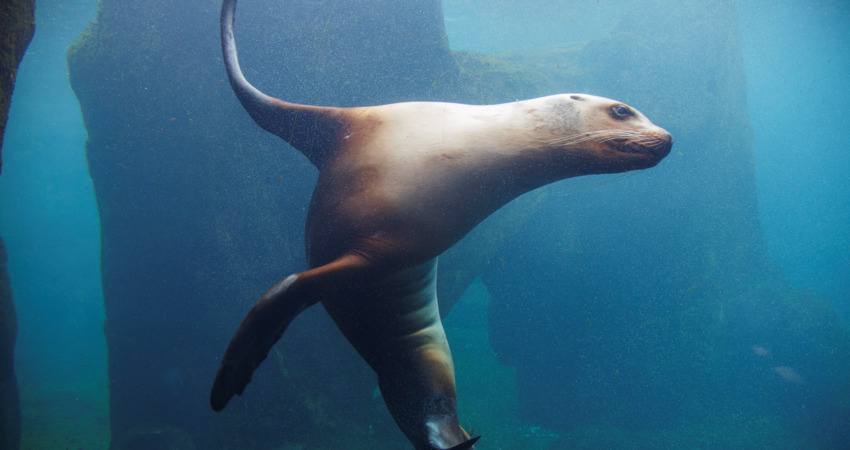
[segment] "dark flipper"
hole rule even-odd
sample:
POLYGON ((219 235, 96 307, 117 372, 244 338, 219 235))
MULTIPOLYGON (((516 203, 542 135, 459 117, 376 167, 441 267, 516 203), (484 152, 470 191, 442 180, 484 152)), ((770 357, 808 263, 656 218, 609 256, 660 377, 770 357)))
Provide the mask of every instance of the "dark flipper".
POLYGON ((447 450, 464 450, 471 449, 475 443, 479 440, 481 436, 477 436, 466 441, 447 450))
POLYGON ((234 395, 241 395, 247 385, 251 380, 253 372, 267 356, 269 351, 282 335, 295 316, 312 304, 309 300, 292 292, 291 285, 298 279, 298 275, 292 275, 272 286, 252 308, 243 320, 226 350, 212 387, 210 402, 213 410, 218 411, 222 410, 234 395))
POLYGON ((277 283, 262 296, 245 317, 226 350, 212 387, 210 403, 214 411, 221 411, 234 395, 240 395, 251 380, 253 372, 267 356, 269 351, 280 338, 293 319, 302 311, 316 302, 317 292, 344 281, 352 275, 361 272, 367 263, 364 259, 355 255, 345 255, 331 263, 296 275, 292 275, 277 283))

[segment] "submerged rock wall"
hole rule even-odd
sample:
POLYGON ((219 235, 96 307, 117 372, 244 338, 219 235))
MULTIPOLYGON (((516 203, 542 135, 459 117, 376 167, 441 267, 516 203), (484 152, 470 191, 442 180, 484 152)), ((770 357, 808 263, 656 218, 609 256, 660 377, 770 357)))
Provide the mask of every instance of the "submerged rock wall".
MULTIPOLYGON (((679 29, 659 29, 651 17, 637 13, 626 17, 611 38, 555 49, 545 54, 496 58, 448 50, 439 1, 352 1, 241 1, 236 33, 246 77, 264 92, 295 102, 344 106, 423 100, 493 103, 568 91, 584 91, 628 101, 675 135, 674 153, 657 168, 577 193, 563 183, 529 194, 502 209, 440 259, 440 306, 447 310, 476 276, 483 276, 491 293, 491 340, 503 363, 516 364, 520 397, 527 419, 557 427, 581 421, 604 421, 604 406, 560 422, 532 413, 534 403, 547 395, 538 375, 573 376, 560 368, 580 367, 581 354, 552 352, 546 343, 595 340, 594 353, 640 351, 659 361, 654 367, 674 366, 671 377, 687 377, 692 367, 652 350, 657 343, 699 319, 711 330, 723 330, 724 314, 717 299, 742 295, 755 280, 781 285, 771 274, 758 225, 737 28, 712 29, 709 22, 735 20, 733 4, 724 0, 674 8, 683 23, 679 29), (625 299, 635 306, 599 321, 586 308, 625 299), (550 314, 554 303, 579 309, 550 314), (633 335, 610 333, 637 323, 633 335), (684 309, 675 299, 691 301, 684 309)), ((220 354, 245 312, 265 289, 280 278, 303 269, 303 223, 316 172, 302 156, 253 124, 232 95, 220 60, 217 2, 196 0, 102 1, 97 21, 77 42, 68 55, 72 86, 79 99, 88 132, 87 155, 101 218, 103 280, 114 447, 132 448, 136 440, 162 429, 200 448, 276 448, 286 443, 314 448, 391 448, 407 446, 375 392, 375 379, 318 306, 307 311, 294 322, 244 393, 219 414, 212 414, 206 400, 220 354)), ((618 404, 620 391, 608 388, 605 379, 586 401, 598 405, 618 404)), ((628 402, 612 415, 620 422, 636 413, 639 402, 628 402)), ((549 397, 566 406, 573 391, 556 389, 549 397)), ((720 331, 699 351, 720 352, 720 331)), ((463 403, 486 407, 486 399, 459 399, 463 403)), ((577 374, 591 384, 593 370, 577 374)))
MULTIPOLYGON (((20 446, 21 432, 21 415, 18 389, 14 366, 14 353, 17 331, 17 323, 10 282, 6 268, 6 253, 2 238, 0 238, 0 449, 16 449, 20 446)), ((34 0, 12 0, 0 3, 0 65, 0 171, 2 171, 2 145, 17 69, 32 38, 35 28, 34 10, 35 6, 34 0)))
POLYGON ((8 0, 0 4, 0 40, 0 76, 0 128, 0 173, 2 169, 2 138, 4 134, 13 90, 18 67, 31 40, 35 29, 35 4, 33 0, 8 0))
MULTIPOLYGON (((349 440, 368 429, 365 422, 397 444, 404 441, 379 399, 373 396, 374 377, 320 309, 312 308, 293 324, 283 345, 276 347, 244 396, 233 401, 223 413, 214 415, 208 404, 209 389, 222 352, 244 313, 265 289, 280 278, 304 269, 303 224, 316 172, 305 158, 256 126, 243 111, 231 91, 221 62, 218 25, 220 4, 203 1, 128 1, 102 1, 96 22, 69 51, 70 80, 81 105, 88 134, 87 155, 101 219, 103 281, 109 366, 112 435, 116 446, 131 446, 128 436, 138 425, 188 430, 199 448, 270 448, 280 443, 268 436, 280 436, 291 442, 333 438, 340 448, 354 448, 349 440), (351 417, 355 407, 368 412, 351 417)), ((249 79, 264 91, 293 101, 350 105, 444 96, 435 83, 456 70, 442 28, 440 2, 299 2, 241 1, 236 28, 242 61, 249 79), (386 26, 376 24, 389 16, 394 22, 386 26)))
POLYGON ((18 386, 15 372, 14 353, 17 331, 17 323, 10 282, 6 268, 7 257, 4 243, 0 238, 0 448, 7 449, 16 449, 20 447, 21 433, 21 415, 18 386))

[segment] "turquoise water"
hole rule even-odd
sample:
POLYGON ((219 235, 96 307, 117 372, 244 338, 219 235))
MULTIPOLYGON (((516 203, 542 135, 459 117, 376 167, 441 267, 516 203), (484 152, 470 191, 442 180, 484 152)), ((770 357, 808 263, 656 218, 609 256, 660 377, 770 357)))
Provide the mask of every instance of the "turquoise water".
MULTIPOLYGON (((36 34, 20 70, 3 147, 4 168, 0 181, 0 230, 9 252, 9 267, 19 319, 19 338, 16 357, 24 414, 24 448, 105 448, 109 439, 106 358, 102 332, 103 312, 100 284, 98 216, 84 154, 85 131, 76 101, 68 85, 65 51, 95 14, 95 2, 53 1, 38 2, 36 34)), ((850 157, 844 148, 849 133, 846 107, 850 92, 845 83, 850 63, 847 35, 850 24, 850 9, 842 2, 788 2, 748 1, 739 4, 761 219, 769 250, 793 285, 806 287, 825 296, 847 326, 850 322, 850 232, 850 177, 850 157)), ((616 14, 622 2, 588 2, 576 9, 562 8, 562 2, 486 2, 444 1, 447 30, 452 47, 489 53, 529 50, 565 41, 583 41, 605 36, 616 23, 616 14)), ((458 372, 504 371, 496 380, 512 379, 511 369, 499 366, 491 356, 479 354, 481 346, 468 349, 469 361, 488 361, 484 366, 463 367, 464 358, 458 357, 458 372)), ((488 339, 468 324, 462 327, 450 318, 446 326, 471 335, 467 341, 485 345, 488 339)), ((508 416, 516 401, 507 395, 498 409, 479 419, 492 421, 508 416)), ((491 398, 504 387, 477 383, 460 389, 491 398)), ((480 315, 488 294, 477 284, 469 295, 477 300, 466 304, 480 315)), ((526 433, 547 433, 529 428, 526 433)))
MULTIPOLYGON (((754 140, 754 153, 762 226, 771 254, 781 265, 788 279, 795 285, 808 287, 832 299, 846 325, 850 323, 850 258, 850 177, 846 176, 850 163, 850 154, 843 149, 849 133, 847 103, 850 98, 850 89, 844 85, 850 69, 850 42, 846 38, 850 23, 850 7, 841 1, 771 1, 749 0, 739 2, 750 118, 754 140)), ((452 48, 492 53, 545 48, 552 42, 590 40, 608 35, 616 23, 618 9, 633 3, 621 0, 606 2, 584 2, 576 7, 565 7, 561 1, 527 2, 534 7, 521 8, 513 1, 480 2, 444 1, 447 30, 452 48)))
POLYGON ((845 80, 850 70, 850 42, 846 38, 850 20, 850 8, 846 2, 749 1, 740 3, 750 118, 754 136, 755 163, 762 225, 771 254, 781 265, 789 281, 795 285, 809 287, 830 299, 846 326, 850 326, 850 201, 849 153, 843 150, 849 132, 850 114, 845 107, 850 96, 845 80))
POLYGON ((36 33, 19 68, 3 146, 3 171, 0 179, 0 231, 9 252, 9 269, 19 326, 16 361, 23 415, 23 448, 106 448, 109 439, 108 392, 106 357, 102 327, 104 317, 100 278, 98 217, 91 181, 88 175, 84 147, 86 136, 78 103, 69 85, 65 55, 68 47, 94 17, 97 2, 38 1, 36 16, 36 33))

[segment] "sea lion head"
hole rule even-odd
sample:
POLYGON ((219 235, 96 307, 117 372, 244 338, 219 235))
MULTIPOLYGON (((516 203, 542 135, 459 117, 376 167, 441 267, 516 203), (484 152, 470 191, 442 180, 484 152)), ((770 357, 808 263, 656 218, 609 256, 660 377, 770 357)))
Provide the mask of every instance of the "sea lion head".
POLYGON ((669 154, 673 141, 672 137, 666 130, 653 124, 649 119, 636 109, 621 102, 605 98, 583 94, 566 94, 553 99, 558 102, 566 102, 557 108, 564 112, 569 111, 570 126, 563 128, 564 134, 551 142, 569 155, 571 160, 579 158, 583 173, 614 173, 653 167, 669 154))

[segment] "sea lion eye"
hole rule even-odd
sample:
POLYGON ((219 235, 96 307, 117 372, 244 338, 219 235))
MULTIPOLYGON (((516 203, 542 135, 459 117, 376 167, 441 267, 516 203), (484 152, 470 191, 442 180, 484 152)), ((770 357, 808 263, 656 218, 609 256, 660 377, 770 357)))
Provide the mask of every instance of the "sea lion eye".
POLYGON ((611 107, 612 115, 616 118, 625 118, 634 115, 633 111, 628 107, 622 104, 618 104, 611 107))

